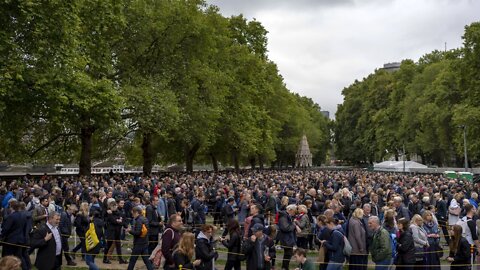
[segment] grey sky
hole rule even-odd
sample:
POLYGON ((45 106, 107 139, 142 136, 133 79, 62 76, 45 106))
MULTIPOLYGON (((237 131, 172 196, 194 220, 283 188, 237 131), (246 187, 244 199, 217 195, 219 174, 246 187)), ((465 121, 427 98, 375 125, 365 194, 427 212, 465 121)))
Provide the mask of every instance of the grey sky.
POLYGON ((207 0, 207 3, 216 5, 225 16, 242 14, 249 19, 257 18, 268 31, 268 43, 269 58, 276 62, 283 77, 290 90, 312 98, 316 102, 325 110, 329 110, 332 116, 335 112, 337 105, 344 101, 340 91, 357 79, 361 79, 386 63, 410 59, 416 60, 424 54, 436 49, 443 50, 446 42, 448 49, 461 47, 464 26, 480 19, 480 1, 476 0, 207 0))

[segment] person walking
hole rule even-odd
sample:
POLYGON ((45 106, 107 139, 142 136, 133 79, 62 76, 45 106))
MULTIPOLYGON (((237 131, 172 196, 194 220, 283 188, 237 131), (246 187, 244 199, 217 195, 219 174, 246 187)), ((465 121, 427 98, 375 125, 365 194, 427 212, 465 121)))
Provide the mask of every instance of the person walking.
POLYGON ((65 211, 61 213, 61 216, 59 228, 61 234, 62 246, 64 252, 64 256, 67 261, 67 265, 70 266, 76 266, 76 264, 73 259, 69 251, 69 245, 68 240, 71 236, 72 232, 72 216, 74 216, 78 210, 76 206, 77 205, 70 205, 65 211))
POLYGON ((233 219, 228 222, 227 227, 228 235, 229 239, 223 238, 221 239, 222 244, 228 249, 227 261, 224 269, 227 270, 235 269, 236 270, 241 270, 241 240, 242 240, 239 222, 233 219))
POLYGON ((80 240, 79 244, 72 249, 72 253, 76 253, 79 249, 81 252, 82 260, 85 260, 86 249, 85 240, 85 234, 88 229, 89 225, 89 205, 86 201, 80 204, 80 209, 75 218, 74 222, 76 233, 80 240))
POLYGON ((58 226, 60 222, 60 214, 56 212, 50 212, 46 223, 40 226, 34 231, 32 236, 31 243, 32 248, 38 248, 36 257, 35 266, 38 270, 57 270, 61 269, 62 261, 62 246, 60 233, 58 229, 58 226))
POLYGON ((118 210, 118 205, 114 200, 108 204, 108 208, 106 216, 106 225, 107 223, 105 234, 105 238, 107 241, 107 245, 104 250, 104 254, 103 263, 106 264, 111 264, 109 257, 113 252, 113 247, 115 247, 119 256, 119 264, 126 264, 127 262, 122 258, 121 243, 121 233, 124 222, 123 218, 118 210))
POLYGON ((175 267, 175 263, 173 259, 173 252, 175 247, 179 242, 181 238, 180 231, 183 226, 183 222, 181 216, 177 214, 174 214, 169 217, 167 226, 162 235, 162 244, 161 249, 164 259, 165 257, 165 261, 164 270, 172 270, 176 269, 175 267))
POLYGON ((142 214, 142 208, 136 205, 132 210, 133 219, 134 219, 132 227, 127 229, 127 232, 134 236, 133 246, 131 255, 128 266, 127 270, 133 270, 137 260, 139 256, 141 256, 148 270, 154 270, 151 261, 149 260, 148 245, 148 222, 142 214))
POLYGON ((149 228, 148 235, 149 245, 148 250, 150 254, 154 250, 158 243, 160 228, 163 227, 162 221, 160 217, 156 208, 157 208, 159 202, 159 198, 155 195, 152 199, 151 203, 148 203, 146 209, 146 217, 148 221, 149 228))
MULTIPOLYGON (((102 213, 98 210, 97 209, 93 209, 90 213, 91 216, 90 219, 93 224, 95 232, 96 235, 99 240, 103 238, 104 236, 104 232, 103 227, 104 229, 105 224, 102 217, 102 213)), ((99 270, 99 268, 95 263, 95 257, 100 253, 101 245, 99 242, 94 248, 89 250, 85 256, 85 260, 87 265, 89 266, 89 270, 99 270)))

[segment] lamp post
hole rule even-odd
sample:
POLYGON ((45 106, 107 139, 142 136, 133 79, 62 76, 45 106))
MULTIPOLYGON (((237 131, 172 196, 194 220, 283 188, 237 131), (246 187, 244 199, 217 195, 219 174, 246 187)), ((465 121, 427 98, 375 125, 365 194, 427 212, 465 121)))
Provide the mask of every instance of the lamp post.
POLYGON ((465 125, 458 126, 463 129, 464 146, 464 168, 466 173, 468 170, 468 164, 467 151, 467 147, 466 130, 467 126, 465 125))

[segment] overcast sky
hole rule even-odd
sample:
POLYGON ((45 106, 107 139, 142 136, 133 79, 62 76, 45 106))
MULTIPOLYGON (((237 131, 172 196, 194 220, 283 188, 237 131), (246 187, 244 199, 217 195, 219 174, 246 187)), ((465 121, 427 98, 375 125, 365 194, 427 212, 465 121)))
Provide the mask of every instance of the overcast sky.
POLYGON ((324 109, 330 111, 331 117, 335 113, 337 105, 343 102, 342 89, 352 83, 356 79, 360 80, 387 62, 399 62, 404 59, 418 60, 422 55, 436 49, 443 50, 447 41, 447 49, 457 48, 461 46, 464 26, 480 19, 480 0, 475 0, 207 0, 207 3, 218 6, 222 14, 226 16, 242 14, 250 20, 254 18, 261 22, 268 31, 268 42, 269 58, 276 62, 289 90, 310 97, 324 109))

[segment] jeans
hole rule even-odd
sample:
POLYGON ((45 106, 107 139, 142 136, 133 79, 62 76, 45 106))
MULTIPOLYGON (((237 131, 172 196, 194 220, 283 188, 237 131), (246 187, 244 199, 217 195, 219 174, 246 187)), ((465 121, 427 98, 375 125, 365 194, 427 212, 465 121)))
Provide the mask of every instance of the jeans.
POLYGON ((86 256, 85 254, 85 259, 87 266, 88 264, 89 270, 99 270, 98 266, 95 263, 95 256, 97 255, 88 254, 86 256))
POLYGON ((82 255, 80 256, 84 257, 85 255, 83 254, 87 253, 86 249, 85 238, 84 236, 80 238, 80 242, 77 246, 72 249, 73 254, 74 253, 78 251, 79 250, 81 250, 82 255))
POLYGON ((143 246, 138 247, 134 246, 132 250, 132 254, 130 258, 127 270, 133 270, 137 260, 140 255, 142 258, 148 270, 153 270, 153 266, 149 259, 150 254, 148 252, 148 246, 141 247, 143 246))
POLYGON ((391 263, 391 259, 387 259, 387 260, 376 262, 375 261, 376 267, 375 265, 375 270, 388 270, 390 266, 391 263))
POLYGON ((343 263, 331 262, 329 262, 327 266, 326 270, 339 270, 343 268, 343 263))

